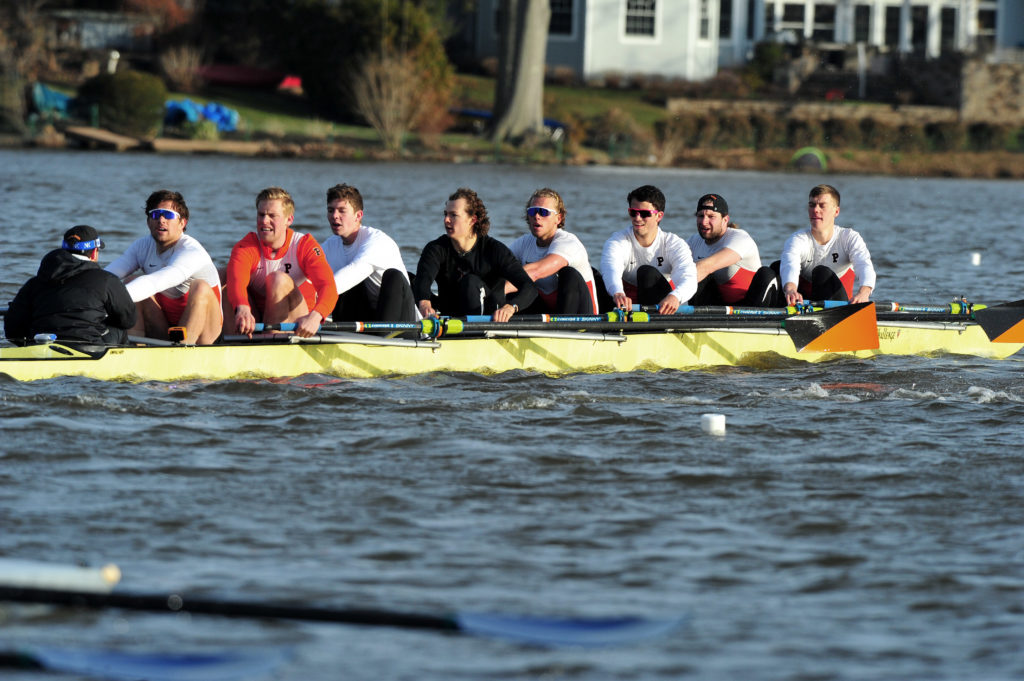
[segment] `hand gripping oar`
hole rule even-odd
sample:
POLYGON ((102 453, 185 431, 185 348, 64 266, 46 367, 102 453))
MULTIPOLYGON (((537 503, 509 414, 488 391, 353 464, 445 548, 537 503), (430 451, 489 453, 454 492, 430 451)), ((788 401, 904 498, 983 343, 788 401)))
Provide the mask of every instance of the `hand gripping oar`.
POLYGON ((92 609, 114 608, 148 612, 183 612, 242 618, 268 618, 432 630, 500 638, 541 646, 602 646, 628 643, 663 634, 681 625, 685 618, 646 618, 629 616, 594 618, 570 618, 489 614, 454 613, 449 615, 411 613, 373 609, 335 608, 234 601, 187 597, 176 593, 162 594, 96 593, 92 592, 0 586, 0 600, 27 603, 42 603, 92 609))

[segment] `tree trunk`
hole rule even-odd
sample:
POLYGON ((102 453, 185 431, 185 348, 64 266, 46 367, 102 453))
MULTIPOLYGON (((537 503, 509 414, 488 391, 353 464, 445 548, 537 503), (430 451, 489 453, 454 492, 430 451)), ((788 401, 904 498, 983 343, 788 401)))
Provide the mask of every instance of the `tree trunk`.
POLYGON ((551 13, 549 0, 501 0, 500 7, 503 20, 500 33, 498 74, 493 111, 492 139, 499 141, 521 142, 526 137, 543 135, 543 90, 548 30, 551 13))

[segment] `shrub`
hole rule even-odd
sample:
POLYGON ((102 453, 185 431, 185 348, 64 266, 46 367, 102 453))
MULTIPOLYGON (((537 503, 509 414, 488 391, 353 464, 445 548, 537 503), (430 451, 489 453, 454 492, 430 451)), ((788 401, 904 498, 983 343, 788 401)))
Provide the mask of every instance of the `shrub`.
POLYGON ((1014 145, 1014 135, 1016 131, 1015 126, 1008 126, 989 123, 976 123, 968 126, 967 135, 969 148, 974 151, 987 151, 1011 149, 1014 145))
POLYGON ((282 38, 281 51, 287 66, 301 76, 305 93, 319 113, 330 119, 353 120, 358 118, 351 86, 368 55, 408 55, 416 61, 422 93, 430 93, 430 112, 423 113, 422 122, 443 121, 454 86, 454 75, 434 19, 430 12, 418 3, 382 3, 377 0, 349 0, 339 3, 322 0, 307 0, 296 3, 272 3, 265 11, 276 26, 274 33, 282 38))
POLYGON ((916 152, 927 151, 929 148, 929 141, 924 133, 924 129, 921 125, 908 124, 904 124, 897 127, 897 140, 896 147, 899 151, 908 152, 916 152))
POLYGON ((659 143, 665 148, 679 150, 693 146, 698 124, 698 115, 690 113, 683 113, 657 123, 655 127, 659 143))
POLYGON ((607 149, 609 154, 614 158, 649 154, 652 150, 653 140, 650 131, 636 122, 634 118, 617 108, 613 108, 586 121, 585 139, 587 144, 596 148, 607 149))
POLYGON ((215 141, 220 139, 220 134, 216 122, 211 120, 200 120, 196 122, 186 122, 182 127, 189 139, 196 140, 215 141))
POLYGON ((160 69, 165 79, 176 91, 190 93, 198 91, 204 84, 198 72, 201 65, 201 54, 199 49, 188 45, 182 45, 170 49, 162 53, 159 58, 160 69))
POLYGON ((693 147, 706 148, 710 148, 714 145, 716 136, 718 132, 718 118, 717 114, 706 113, 698 116, 695 120, 695 127, 692 144, 693 147))
POLYGON ((787 144, 792 147, 821 146, 823 138, 822 124, 816 120, 792 118, 786 121, 786 136, 787 144))
POLYGON ((871 117, 866 117, 860 120, 859 126, 861 133, 861 141, 864 147, 870 149, 889 151, 894 150, 898 144, 898 131, 896 127, 871 117))
POLYGON ((167 90, 162 80, 156 76, 136 71, 127 70, 111 74, 102 74, 85 82, 78 92, 80 102, 97 106, 99 113, 99 125, 114 132, 135 137, 152 138, 159 132, 163 118, 167 90))
POLYGON ((956 151, 964 149, 966 145, 967 135, 965 127, 960 122, 933 122, 925 125, 924 134, 932 150, 941 152, 956 151))
POLYGON ((766 113, 755 113, 750 118, 755 148, 760 149, 778 148, 787 145, 785 124, 779 117, 766 113))
POLYGON ((362 70, 358 72, 352 85, 356 109, 378 133, 386 148, 395 152, 401 148, 405 135, 416 123, 423 111, 426 102, 425 93, 419 86, 421 75, 415 60, 407 55, 373 55, 365 61, 362 70))
POLYGON ((843 148, 859 146, 861 141, 861 132, 856 121, 846 118, 832 118, 824 121, 822 125, 823 142, 826 147, 843 148))
POLYGON ((715 135, 714 146, 721 148, 738 148, 755 146, 755 132, 749 115, 743 114, 726 114, 719 117, 718 122, 718 129, 715 135))

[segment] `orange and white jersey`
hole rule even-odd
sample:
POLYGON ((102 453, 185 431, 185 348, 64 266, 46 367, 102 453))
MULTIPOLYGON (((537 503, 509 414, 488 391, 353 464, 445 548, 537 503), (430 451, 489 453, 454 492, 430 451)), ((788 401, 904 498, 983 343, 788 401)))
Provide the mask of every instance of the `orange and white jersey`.
POLYGON ((876 276, 868 249, 862 237, 853 229, 835 226, 831 239, 826 244, 819 244, 814 238, 809 228, 796 232, 785 242, 780 263, 781 284, 796 283, 801 293, 809 293, 811 273, 816 266, 823 265, 833 270, 843 284, 848 296, 852 298, 855 278, 859 280, 859 285, 875 288, 876 276))
POLYGON ((229 259, 227 277, 227 293, 232 309, 242 305, 252 305, 249 293, 255 294, 257 306, 262 307, 262 297, 268 276, 274 272, 283 271, 293 279, 297 288, 302 292, 309 310, 318 312, 325 318, 332 312, 338 296, 332 271, 319 244, 312 235, 296 232, 289 228, 283 246, 276 252, 263 244, 255 232, 251 232, 236 244, 229 259))
POLYGON ((717 286, 724 302, 731 305, 742 300, 746 295, 754 275, 761 265, 758 247, 750 235, 743 229, 729 227, 725 234, 712 244, 707 244, 699 234, 694 234, 687 239, 687 243, 690 248, 695 262, 707 258, 724 249, 729 249, 740 255, 740 260, 729 266, 716 270, 709 275, 717 286))

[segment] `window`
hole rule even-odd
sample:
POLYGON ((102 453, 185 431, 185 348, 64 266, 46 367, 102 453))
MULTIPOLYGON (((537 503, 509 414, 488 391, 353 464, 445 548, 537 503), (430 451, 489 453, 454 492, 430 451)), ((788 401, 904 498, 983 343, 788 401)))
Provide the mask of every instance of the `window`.
POLYGON ((941 9, 940 18, 940 49, 944 52, 955 50, 957 9, 950 7, 945 7, 941 9))
POLYGON ((817 41, 830 42, 834 40, 835 28, 835 5, 816 4, 814 8, 813 15, 814 22, 812 32, 812 39, 817 41))
POLYGON ((719 19, 719 38, 727 40, 731 38, 732 32, 732 20, 733 4, 732 0, 720 0, 719 19))
POLYGON ((979 8, 977 18, 977 49, 982 52, 992 51, 995 47, 996 29, 996 9, 991 9, 979 8))
POLYGON ((867 5, 856 5, 854 17, 854 42, 869 42, 870 38, 870 28, 871 6, 867 5))
POLYGON ((787 31, 792 32, 795 37, 804 35, 804 27, 805 5, 789 3, 784 5, 781 19, 776 26, 776 31, 780 33, 787 31))
POLYGON ((894 6, 888 6, 885 12, 884 43, 887 47, 898 48, 900 37, 900 7, 894 6))
POLYGON ((911 9, 911 46, 913 51, 922 55, 926 50, 927 42, 928 20, 928 15, 929 7, 922 5, 914 5, 911 9))
POLYGON ((573 23, 573 0, 550 0, 551 16, 549 24, 549 33, 553 35, 571 35, 573 23))
POLYGON ((700 0, 699 17, 700 26, 699 31, 699 39, 706 40, 710 38, 710 15, 709 0, 700 0))
POLYGON ((625 32, 627 36, 655 36, 655 0, 626 0, 626 11, 625 32))
POLYGON ((754 36, 756 16, 756 4, 755 0, 748 0, 747 9, 747 17, 746 38, 749 40, 753 40, 754 36))

